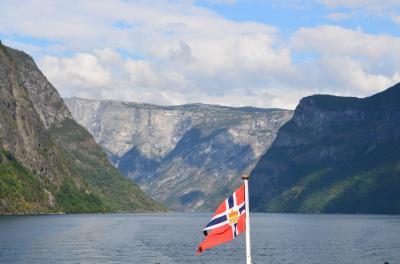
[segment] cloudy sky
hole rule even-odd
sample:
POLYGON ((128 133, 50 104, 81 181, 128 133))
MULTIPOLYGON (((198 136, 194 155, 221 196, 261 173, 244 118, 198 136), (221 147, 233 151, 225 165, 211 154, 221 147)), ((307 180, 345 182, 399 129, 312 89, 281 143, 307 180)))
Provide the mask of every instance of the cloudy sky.
POLYGON ((0 0, 0 38, 4 44, 23 50, 32 55, 44 73, 64 97, 76 96, 90 98, 144 102, 167 105, 197 102, 240 106, 247 105, 263 107, 294 108, 301 97, 317 93, 325 93, 350 96, 367 96, 380 91, 400 81, 400 0, 211 0, 197 1, 193 0, 97 1, 12 1, 0 0))

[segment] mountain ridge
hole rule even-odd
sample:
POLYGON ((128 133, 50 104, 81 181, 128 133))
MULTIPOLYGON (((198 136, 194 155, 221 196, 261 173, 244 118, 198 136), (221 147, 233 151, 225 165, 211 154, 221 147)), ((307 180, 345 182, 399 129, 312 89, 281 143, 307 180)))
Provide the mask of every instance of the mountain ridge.
POLYGON ((273 145, 262 157, 252 172, 252 184, 251 201, 255 210, 273 212, 286 212, 369 213, 399 213, 400 196, 396 194, 400 188, 400 84, 396 84, 387 90, 365 98, 343 97, 316 95, 303 98, 295 111, 293 118, 281 128, 273 145))
POLYGON ((119 173, 108 161, 106 155, 84 128, 76 123, 56 90, 37 67, 32 58, 23 52, 0 45, 0 153, 0 214, 96 212, 162 210, 161 206, 145 196, 136 185, 122 177, 119 173))
POLYGON ((160 105, 142 102, 129 101, 125 101, 110 99, 103 100, 103 99, 84 98, 75 96, 70 96, 72 97, 68 97, 62 98, 67 101, 81 100, 94 102, 113 103, 119 103, 124 104, 127 106, 136 107, 140 107, 148 109, 153 109, 153 108, 169 110, 176 110, 183 109, 195 111, 202 109, 233 110, 233 111, 244 112, 248 111, 251 112, 260 112, 283 111, 294 111, 290 109, 280 108, 270 108, 247 106, 229 106, 218 104, 199 103, 201 102, 194 103, 190 103, 173 105, 160 105))
POLYGON ((127 176, 138 182, 142 189, 156 199, 165 203, 173 209, 178 210, 209 210, 218 202, 211 202, 204 198, 215 193, 216 201, 231 191, 238 184, 242 173, 249 173, 258 157, 262 154, 273 140, 277 131, 282 124, 291 118, 292 111, 277 109, 261 109, 248 107, 238 108, 215 105, 199 104, 192 104, 173 106, 162 106, 114 101, 103 101, 88 99, 69 98, 65 100, 75 119, 88 129, 99 144, 105 148, 114 164, 127 176))

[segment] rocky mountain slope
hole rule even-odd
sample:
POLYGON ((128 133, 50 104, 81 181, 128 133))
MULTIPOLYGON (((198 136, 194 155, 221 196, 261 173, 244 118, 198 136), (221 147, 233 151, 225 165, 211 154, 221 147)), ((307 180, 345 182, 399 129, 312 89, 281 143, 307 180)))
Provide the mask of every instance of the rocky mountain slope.
POLYGON ((353 213, 400 213, 400 83, 385 91, 364 99, 319 95, 303 98, 296 109, 292 120, 285 124, 280 130, 276 140, 268 151, 260 160, 251 174, 251 204, 257 211, 280 212, 306 212, 353 213))
POLYGON ((236 108, 212 105, 194 104, 178 106, 160 106, 112 101, 99 101, 75 98, 64 99, 74 118, 92 134, 97 142, 105 148, 114 164, 127 176, 139 184, 143 190, 159 201, 176 210, 205 210, 214 208, 220 200, 239 184, 241 174, 250 172, 257 160, 273 142, 279 128, 292 117, 292 111, 276 109, 236 108))
POLYGON ((159 209, 160 207, 143 193, 140 188, 121 175, 108 160, 106 154, 85 129, 76 123, 56 90, 47 80, 37 67, 31 57, 24 53, 4 46, 0 43, 0 214, 70 212, 137 211, 159 209))

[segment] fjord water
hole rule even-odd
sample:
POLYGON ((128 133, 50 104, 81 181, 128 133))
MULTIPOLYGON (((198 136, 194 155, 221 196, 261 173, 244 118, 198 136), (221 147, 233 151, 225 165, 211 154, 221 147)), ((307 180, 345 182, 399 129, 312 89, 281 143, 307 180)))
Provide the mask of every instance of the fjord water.
MULTIPOLYGON (((0 263, 156 263, 245 263, 244 234, 234 241, 205 252, 199 256, 194 256, 197 245, 203 238, 201 230, 209 219, 210 214, 201 213, 161 213, 159 214, 119 214, 97 215, 59 215, 37 216, 8 216, 0 217, 0 263)), ((379 264, 387 261, 391 263, 400 263, 400 216, 372 215, 311 215, 289 214, 252 214, 252 227, 253 259, 255 264, 264 263, 328 264, 347 263, 379 264)))

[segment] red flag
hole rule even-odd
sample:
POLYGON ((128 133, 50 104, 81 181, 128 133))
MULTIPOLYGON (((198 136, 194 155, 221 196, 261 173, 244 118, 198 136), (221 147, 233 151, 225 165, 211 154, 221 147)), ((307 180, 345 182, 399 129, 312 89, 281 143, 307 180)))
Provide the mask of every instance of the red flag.
POLYGON ((203 231, 206 236, 205 240, 200 244, 197 251, 197 255, 205 250, 215 246, 229 241, 234 239, 241 233, 245 231, 246 212, 245 209, 245 190, 244 185, 241 185, 235 192, 224 201, 220 205, 203 231))

